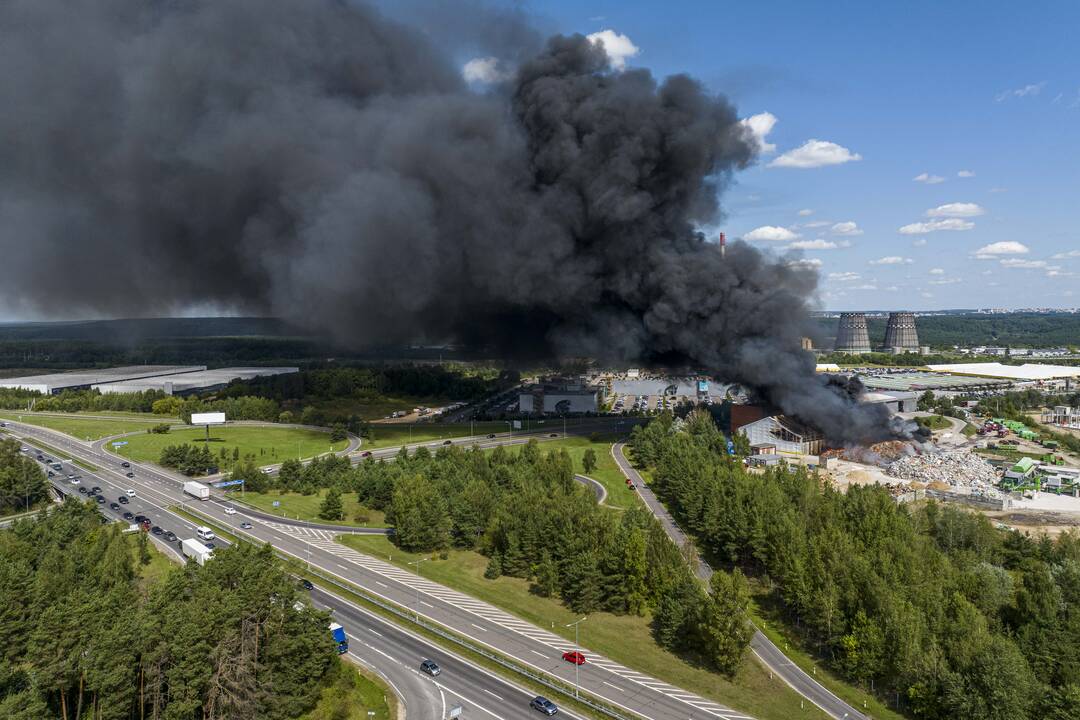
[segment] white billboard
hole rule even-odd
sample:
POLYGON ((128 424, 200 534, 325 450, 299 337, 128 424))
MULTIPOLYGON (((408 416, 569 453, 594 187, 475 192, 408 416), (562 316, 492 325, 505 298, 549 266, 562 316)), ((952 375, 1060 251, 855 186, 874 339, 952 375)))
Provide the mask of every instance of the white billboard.
POLYGON ((193 413, 191 416, 191 425, 211 425, 224 424, 226 421, 224 412, 212 412, 210 413, 193 413))

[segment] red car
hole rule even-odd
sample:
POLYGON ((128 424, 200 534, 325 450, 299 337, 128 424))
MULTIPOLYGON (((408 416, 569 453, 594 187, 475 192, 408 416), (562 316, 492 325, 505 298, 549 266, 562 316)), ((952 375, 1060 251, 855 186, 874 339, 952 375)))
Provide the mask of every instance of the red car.
POLYGON ((364 458, 373 456, 371 451, 365 451, 361 453, 361 457, 365 457, 364 458))
POLYGON ((579 666, 585 664, 586 660, 584 655, 580 652, 576 651, 568 651, 563 653, 562 658, 564 660, 579 666))

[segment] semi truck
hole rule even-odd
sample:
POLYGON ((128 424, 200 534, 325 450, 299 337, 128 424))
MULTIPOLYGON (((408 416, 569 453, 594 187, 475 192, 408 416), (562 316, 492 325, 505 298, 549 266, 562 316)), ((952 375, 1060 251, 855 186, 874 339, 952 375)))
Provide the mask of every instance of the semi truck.
POLYGON ((200 500, 210 500, 210 488, 204 484, 194 481, 186 481, 183 486, 183 491, 188 494, 191 495, 200 500))
POLYGON ((340 655, 348 652, 348 639, 345 633, 343 626, 338 623, 332 622, 329 627, 332 636, 337 645, 337 650, 340 655))
POLYGON ((181 551, 185 558, 196 561, 201 567, 209 560, 213 558, 213 551, 197 540, 189 538, 182 541, 181 546, 181 551))

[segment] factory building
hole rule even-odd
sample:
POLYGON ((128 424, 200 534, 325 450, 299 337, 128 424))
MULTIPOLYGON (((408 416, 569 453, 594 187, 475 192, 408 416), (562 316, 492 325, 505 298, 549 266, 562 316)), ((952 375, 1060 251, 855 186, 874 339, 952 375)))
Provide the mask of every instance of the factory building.
POLYGON ((902 353, 907 352, 920 352, 920 349, 914 313, 908 312, 892 312, 888 316, 884 346, 886 352, 902 353))
POLYGON ((836 351, 851 354, 869 353, 871 350, 866 317, 864 313, 847 312, 840 315, 838 330, 835 346, 836 351))
POLYGON ((548 378, 523 390, 518 397, 518 408, 521 413, 537 415, 542 414, 571 415, 597 413, 602 392, 600 387, 588 386, 582 379, 548 378))
POLYGON ((1045 424, 1051 424, 1074 429, 1080 429, 1080 408, 1072 408, 1068 406, 1056 406, 1045 410, 1041 416, 1041 422, 1045 424))
POLYGON ((859 397, 859 403, 864 404, 884 404, 891 413, 898 413, 915 412, 917 408, 918 395, 913 392, 867 392, 859 397))
POLYGON ((95 387, 101 387, 115 383, 133 381, 146 378, 173 377, 207 370, 205 365, 188 366, 142 365, 68 372, 14 378, 10 378, 0 381, 0 387, 35 391, 44 394, 57 394, 67 390, 83 390, 95 387))
POLYGON ((753 455, 819 455, 824 448, 824 437, 820 432, 788 416, 778 415, 762 418, 738 428, 738 432, 747 437, 753 455))
POLYGON ((104 393, 130 393, 154 390, 163 392, 168 395, 185 395, 195 393, 211 392, 220 389, 237 380, 250 380, 255 378, 297 373, 300 370, 296 367, 234 367, 185 373, 181 375, 164 375, 119 382, 92 385, 92 388, 104 393))

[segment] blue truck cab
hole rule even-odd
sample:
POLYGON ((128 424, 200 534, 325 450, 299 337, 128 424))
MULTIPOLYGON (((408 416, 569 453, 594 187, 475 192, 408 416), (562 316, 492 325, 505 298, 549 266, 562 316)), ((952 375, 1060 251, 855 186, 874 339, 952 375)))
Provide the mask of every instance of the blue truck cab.
POLYGON ((332 636, 337 645, 338 654, 343 654, 348 652, 348 640, 344 630, 343 626, 335 622, 330 624, 329 628, 332 636))

